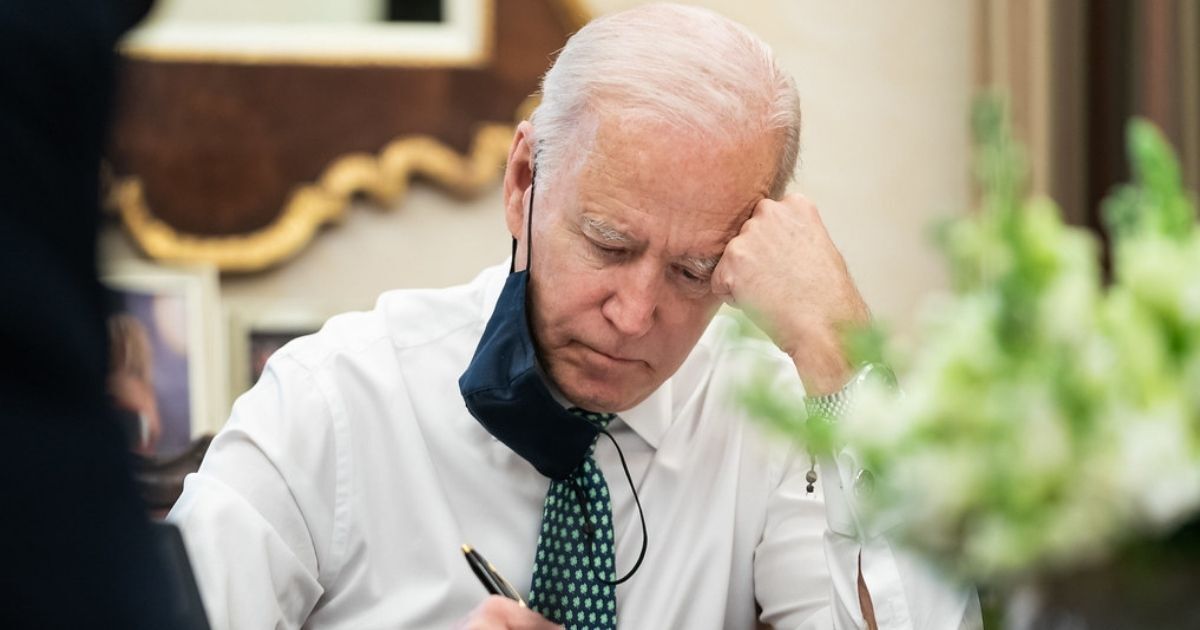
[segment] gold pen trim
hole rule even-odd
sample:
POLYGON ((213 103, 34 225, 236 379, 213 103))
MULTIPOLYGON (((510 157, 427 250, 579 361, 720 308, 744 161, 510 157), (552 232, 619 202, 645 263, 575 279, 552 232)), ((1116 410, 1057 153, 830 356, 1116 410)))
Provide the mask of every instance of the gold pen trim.
POLYGON ((490 561, 486 561, 487 566, 494 576, 506 586, 516 598, 516 600, 520 606, 528 608, 528 606, 518 590, 494 567, 490 561))
POLYGON ((504 585, 515 598, 520 607, 528 608, 528 604, 515 586, 505 578, 491 562, 485 559, 469 545, 464 543, 461 547, 462 552, 469 557, 473 554, 483 561, 485 567, 493 577, 504 585))

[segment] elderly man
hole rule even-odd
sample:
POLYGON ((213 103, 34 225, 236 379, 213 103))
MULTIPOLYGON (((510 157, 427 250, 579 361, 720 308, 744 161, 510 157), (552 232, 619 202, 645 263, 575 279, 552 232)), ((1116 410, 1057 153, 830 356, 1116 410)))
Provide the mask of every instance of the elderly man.
POLYGON ((261 381, 242 398, 170 517, 183 528, 215 627, 406 628, 542 628, 852 628, 955 628, 979 623, 974 594, 946 586, 873 533, 859 530, 850 498, 841 492, 857 472, 850 456, 824 457, 818 474, 807 455, 766 439, 727 401, 729 388, 751 365, 774 364, 782 387, 802 385, 816 401, 836 398, 855 373, 838 346, 838 329, 869 315, 813 205, 800 196, 783 196, 797 157, 800 116, 796 89, 761 41, 730 21, 700 9, 657 4, 595 20, 572 38, 544 79, 542 104, 513 138, 503 185, 505 216, 514 244, 513 264, 486 270, 467 286, 441 290, 389 292, 367 313, 344 315, 274 355, 261 381), (463 542, 478 546, 531 606, 485 593, 459 552, 463 542), (732 341, 716 312, 724 300, 754 312, 777 346, 732 341))

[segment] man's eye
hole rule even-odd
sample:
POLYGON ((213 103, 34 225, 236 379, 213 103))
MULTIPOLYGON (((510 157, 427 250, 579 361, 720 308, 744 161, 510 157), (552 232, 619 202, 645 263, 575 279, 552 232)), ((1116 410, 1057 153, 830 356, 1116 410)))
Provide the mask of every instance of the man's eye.
POLYGON ((700 285, 701 284, 705 284, 709 282, 709 278, 686 268, 681 267, 679 270, 679 275, 685 279, 688 283, 700 285))
POLYGON ((589 241, 593 249, 602 255, 610 257, 620 257, 625 253, 625 249, 609 247, 600 244, 594 241, 589 241))

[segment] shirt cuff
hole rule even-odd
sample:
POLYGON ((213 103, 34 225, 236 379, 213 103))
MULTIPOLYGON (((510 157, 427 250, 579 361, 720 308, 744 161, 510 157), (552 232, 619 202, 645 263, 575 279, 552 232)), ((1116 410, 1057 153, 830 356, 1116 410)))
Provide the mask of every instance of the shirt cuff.
POLYGON ((882 537, 895 523, 885 519, 873 519, 868 523, 862 519, 858 503, 861 498, 874 490, 874 476, 872 472, 859 466, 857 458, 850 449, 845 449, 835 456, 829 454, 818 456, 820 472, 818 483, 823 483, 828 528, 835 533, 862 542, 882 537))
POLYGON ((877 624, 880 629, 912 628, 911 617, 898 566, 891 547, 884 534, 891 526, 885 522, 864 522, 858 509, 858 499, 866 493, 873 491, 873 475, 858 465, 857 459, 848 448, 834 456, 828 455, 819 457, 825 502, 828 529, 827 548, 835 563, 841 567, 856 568, 849 574, 857 576, 857 567, 861 565, 862 578, 871 597, 877 624))

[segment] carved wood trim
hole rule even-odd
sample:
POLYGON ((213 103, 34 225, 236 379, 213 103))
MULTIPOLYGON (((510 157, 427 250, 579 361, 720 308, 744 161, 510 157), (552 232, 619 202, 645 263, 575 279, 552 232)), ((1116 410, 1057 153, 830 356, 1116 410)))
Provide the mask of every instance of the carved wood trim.
POLYGON ((147 205, 141 181, 136 177, 123 178, 110 189, 109 205, 116 208, 125 227, 144 252, 154 259, 176 263, 209 262, 226 272, 249 272, 261 270, 286 261, 304 248, 324 224, 343 220, 351 198, 357 194, 364 194, 380 204, 389 204, 405 196, 412 177, 424 176, 460 196, 471 196, 495 180, 497 169, 504 163, 514 129, 509 125, 493 124, 482 127, 477 134, 470 154, 462 156, 436 139, 426 136, 414 136, 395 140, 377 155, 349 154, 338 159, 326 169, 316 182, 299 186, 290 197, 279 217, 263 229, 231 236, 200 236, 180 231, 154 216, 147 205))

